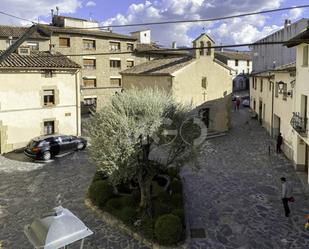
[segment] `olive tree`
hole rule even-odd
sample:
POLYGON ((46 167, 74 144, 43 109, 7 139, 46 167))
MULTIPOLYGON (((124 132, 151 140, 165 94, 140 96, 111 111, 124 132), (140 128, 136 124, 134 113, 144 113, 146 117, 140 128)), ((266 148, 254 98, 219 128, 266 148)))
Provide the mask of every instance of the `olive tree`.
POLYGON ((190 106, 183 105, 176 102, 171 95, 161 90, 148 88, 150 89, 138 90, 134 89, 114 95, 108 103, 101 109, 95 113, 86 124, 87 133, 91 140, 90 153, 92 158, 96 164, 98 169, 108 175, 110 180, 113 185, 134 180, 138 182, 141 196, 140 201, 140 209, 146 214, 150 215, 151 205, 151 194, 150 192, 152 179, 159 171, 168 167, 173 163, 179 165, 179 162, 193 158, 196 151, 193 141, 198 135, 200 129, 194 126, 192 121, 186 121, 191 110, 190 106), (180 128, 182 131, 180 135, 180 128))

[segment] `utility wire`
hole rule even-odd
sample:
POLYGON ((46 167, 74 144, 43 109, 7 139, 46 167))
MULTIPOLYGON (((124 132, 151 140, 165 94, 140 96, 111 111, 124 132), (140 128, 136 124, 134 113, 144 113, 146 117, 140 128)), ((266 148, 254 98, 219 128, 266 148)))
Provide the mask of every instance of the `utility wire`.
POLYGON ((288 10, 297 9, 308 8, 309 6, 309 5, 301 5, 297 6, 291 6, 282 8, 267 10, 263 11, 251 12, 240 14, 227 16, 210 18, 206 19, 198 19, 184 20, 166 21, 158 22, 138 23, 119 25, 108 25, 96 27, 82 28, 70 28, 73 29, 95 29, 99 28, 102 29, 113 28, 134 27, 142 26, 159 25, 170 24, 187 23, 208 22, 223 20, 231 19, 234 18, 243 17, 261 14, 284 11, 288 10))
MULTIPOLYGON (((125 52, 100 52, 96 53, 72 54, 62 54, 46 55, 42 55, 42 57, 51 57, 57 56, 61 57, 66 56, 72 57, 83 56, 89 56, 110 55, 120 55, 124 54, 145 53, 164 53, 175 52, 175 55, 181 55, 176 53, 179 52, 184 51, 191 51, 205 49, 211 49, 230 48, 243 47, 252 46, 273 45, 283 45, 288 44, 291 42, 289 41, 278 41, 276 42, 266 42, 246 43, 238 44, 222 45, 206 47, 195 47, 179 48, 175 49, 171 48, 161 49, 138 50, 137 50, 125 52)), ((309 43, 309 39, 302 39, 300 40, 293 40, 293 42, 309 43)), ((229 51, 224 51, 227 52, 229 51)))
POLYGON ((33 24, 37 24, 37 22, 32 21, 28 19, 22 18, 20 17, 6 12, 0 11, 0 14, 14 18, 25 21, 29 22, 33 24))

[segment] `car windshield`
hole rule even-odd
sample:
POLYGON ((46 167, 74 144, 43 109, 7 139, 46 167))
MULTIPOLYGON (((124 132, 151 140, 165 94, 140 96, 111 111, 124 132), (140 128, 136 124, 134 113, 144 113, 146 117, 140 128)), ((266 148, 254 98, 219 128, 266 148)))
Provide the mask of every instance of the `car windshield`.
POLYGON ((33 148, 33 147, 37 147, 40 143, 42 141, 31 140, 29 144, 28 143, 28 147, 33 148))

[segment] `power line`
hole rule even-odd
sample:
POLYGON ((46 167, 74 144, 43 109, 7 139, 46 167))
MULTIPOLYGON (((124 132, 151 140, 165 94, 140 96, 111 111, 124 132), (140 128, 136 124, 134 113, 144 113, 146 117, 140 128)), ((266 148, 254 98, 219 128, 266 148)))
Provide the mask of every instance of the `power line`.
POLYGON ((223 20, 242 17, 268 13, 285 11, 288 10, 297 9, 308 8, 309 6, 309 5, 300 5, 298 6, 293 6, 275 9, 267 10, 263 11, 251 12, 240 14, 227 16, 219 17, 204 19, 198 19, 184 20, 166 21, 158 22, 138 23, 119 25, 108 25, 96 27, 82 28, 69 28, 72 29, 90 29, 88 30, 100 28, 101 29, 114 28, 135 27, 142 26, 159 25, 170 24, 187 23, 208 22, 223 20))
POLYGON ((20 17, 6 12, 0 11, 0 14, 8 16, 14 18, 25 21, 30 22, 33 24, 37 24, 37 23, 28 19, 22 18, 20 17))
MULTIPOLYGON (((289 44, 289 41, 278 41, 276 42, 264 42, 246 43, 238 44, 222 45, 206 47, 194 47, 171 49, 168 48, 164 49, 160 49, 154 50, 156 49, 142 50, 138 51, 138 50, 127 52, 102 52, 96 53, 74 54, 64 54, 46 55, 42 55, 42 57, 46 57, 57 56, 61 57, 66 56, 72 57, 83 56, 89 56, 110 55, 120 55, 124 54, 143 53, 162 53, 166 52, 167 53, 172 52, 191 51, 205 49, 213 49, 228 48, 245 47, 252 46, 273 45, 280 45, 289 44)), ((309 39, 304 39, 300 40, 293 40, 293 42, 296 42, 309 43, 309 39)), ((174 55, 182 55, 180 54, 174 53, 176 54, 174 55)))

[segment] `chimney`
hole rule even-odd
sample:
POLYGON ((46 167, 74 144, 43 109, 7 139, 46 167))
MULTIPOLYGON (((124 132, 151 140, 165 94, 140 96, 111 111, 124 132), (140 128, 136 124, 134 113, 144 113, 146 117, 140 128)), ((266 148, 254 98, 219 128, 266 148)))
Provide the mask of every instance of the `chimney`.
POLYGON ((51 9, 51 15, 53 21, 54 13, 54 9, 51 9))
POLYGON ((60 7, 56 6, 56 14, 58 17, 59 13, 59 8, 60 7))
POLYGON ((49 50, 50 54, 55 54, 56 50, 55 52, 55 44, 49 44, 49 50))
POLYGON ((177 49, 177 43, 178 42, 174 41, 172 43, 172 49, 177 49))
POLYGON ((285 28, 291 25, 291 20, 287 19, 285 19, 284 26, 285 28))

